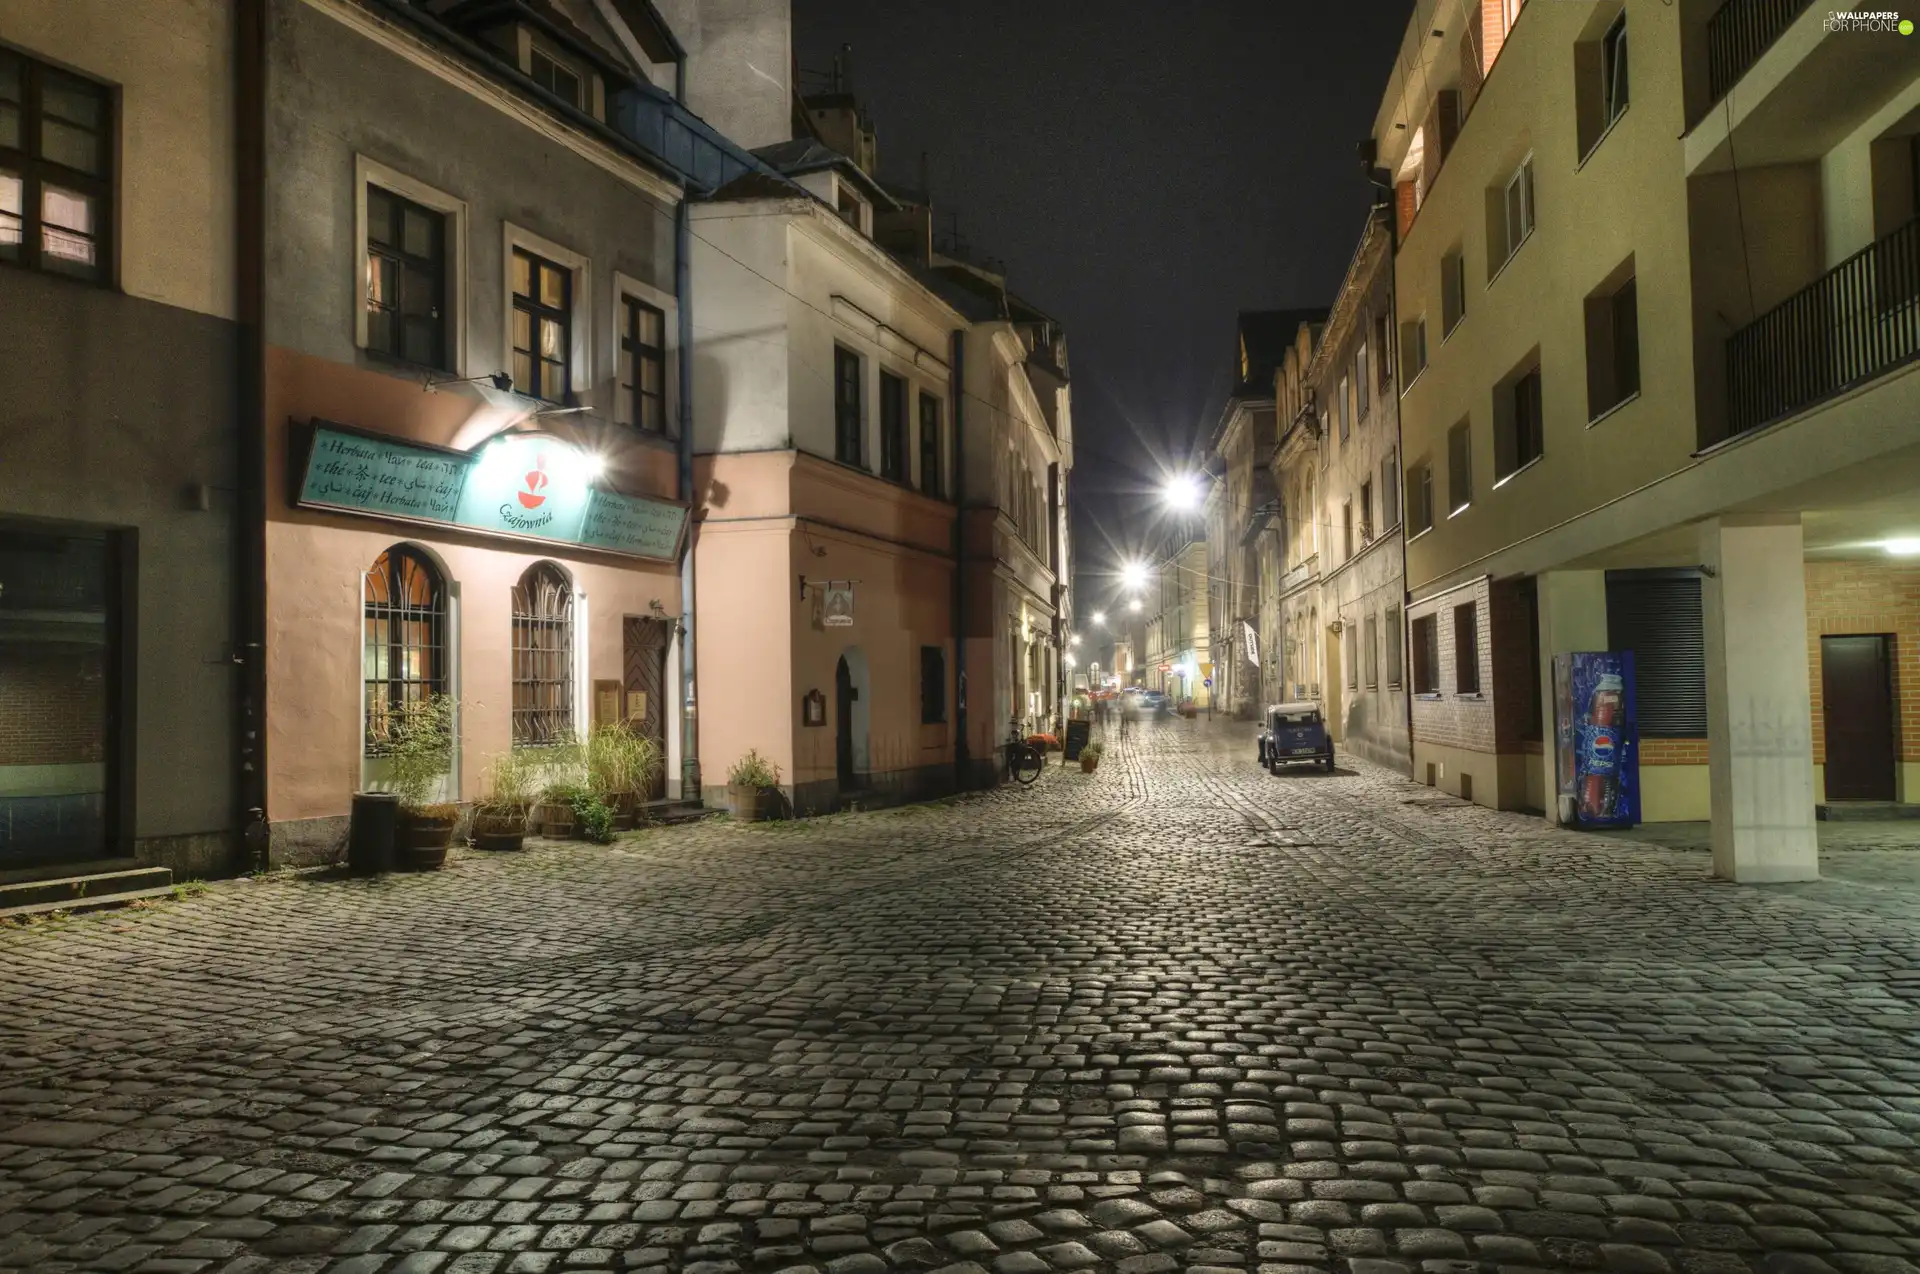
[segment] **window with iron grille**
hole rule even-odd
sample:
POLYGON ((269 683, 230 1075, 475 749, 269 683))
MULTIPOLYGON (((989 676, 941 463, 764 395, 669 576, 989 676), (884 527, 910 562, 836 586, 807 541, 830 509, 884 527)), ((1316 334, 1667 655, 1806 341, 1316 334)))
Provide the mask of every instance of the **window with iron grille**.
POLYGON ((539 747, 564 743, 574 738, 573 599, 570 581, 558 567, 542 561, 528 568, 512 591, 512 741, 517 747, 539 747))
POLYGON ((0 260, 94 281, 108 281, 113 217, 113 103, 109 89, 8 50, 0 50, 0 260))
POLYGON ((921 393, 919 400, 920 424, 920 488, 923 494, 938 498, 943 495, 942 465, 943 448, 942 437, 942 402, 936 395, 921 393))
POLYGON ((907 423, 908 385, 902 378, 883 371, 880 375, 881 476, 889 480, 904 483, 908 476, 908 444, 907 423))
POLYGON ((665 318, 665 311, 628 296, 622 298, 620 353, 618 366, 619 390, 615 407, 617 423, 634 426, 651 433, 667 433, 665 318))
POLYGON ((409 710, 447 692, 447 602, 444 582, 434 565, 416 550, 397 546, 380 554, 365 577, 363 589, 363 670, 365 717, 364 752, 371 757, 385 754, 394 744, 396 728, 404 725, 409 710))
POLYGON ((520 248, 513 248, 511 264, 513 295, 513 376, 515 389, 532 397, 555 403, 565 403, 571 394, 572 271, 520 248))
POLYGON ((863 466, 863 425, 861 407, 861 361, 858 355, 841 347, 836 347, 834 392, 836 432, 836 459, 842 463, 863 466))
POLYGON ((367 313, 367 350, 438 370, 451 370, 447 336, 447 216, 371 184, 366 187, 367 235, 367 273, 365 302, 367 313))

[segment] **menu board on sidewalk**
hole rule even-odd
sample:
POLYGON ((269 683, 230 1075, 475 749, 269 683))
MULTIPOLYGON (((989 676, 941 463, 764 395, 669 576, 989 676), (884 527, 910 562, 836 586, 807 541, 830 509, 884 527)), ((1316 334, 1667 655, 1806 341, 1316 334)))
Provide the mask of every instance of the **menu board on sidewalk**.
POLYGON ((1067 721, 1064 744, 1064 759, 1068 762, 1079 761, 1081 753, 1090 741, 1091 722, 1083 719, 1076 719, 1067 721))

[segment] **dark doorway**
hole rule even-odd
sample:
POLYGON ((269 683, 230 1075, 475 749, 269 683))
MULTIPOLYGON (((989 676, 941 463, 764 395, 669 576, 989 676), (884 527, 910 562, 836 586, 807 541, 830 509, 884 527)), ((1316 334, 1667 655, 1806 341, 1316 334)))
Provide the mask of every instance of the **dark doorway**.
POLYGON ((855 785, 854 754, 854 702, 858 694, 847 659, 843 656, 839 659, 836 672, 836 763, 838 783, 842 790, 852 790, 855 785))
POLYGON ((671 635, 669 621, 657 618, 628 616, 624 622, 624 678, 627 723, 632 730, 657 744, 662 764, 643 799, 658 799, 665 791, 667 654, 671 635))
POLYGON ((1822 682, 1826 748, 1825 783, 1827 800, 1895 800, 1894 722, 1891 679, 1890 638, 1886 635, 1822 637, 1822 682))

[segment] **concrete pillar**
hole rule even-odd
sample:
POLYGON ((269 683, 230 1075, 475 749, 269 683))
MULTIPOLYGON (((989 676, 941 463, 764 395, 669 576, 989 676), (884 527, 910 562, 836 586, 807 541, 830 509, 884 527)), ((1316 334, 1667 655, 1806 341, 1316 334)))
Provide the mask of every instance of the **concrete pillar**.
POLYGON ((1537 806, 1545 811, 1550 822, 1560 823, 1558 784, 1553 659, 1556 654, 1607 650, 1609 639, 1604 570, 1566 570, 1546 572, 1537 577, 1537 602, 1539 610, 1541 735, 1545 752, 1542 774, 1546 791, 1537 794, 1537 806))
POLYGON ((1713 863, 1716 876, 1745 883, 1818 880, 1803 541, 1798 515, 1757 515, 1711 520, 1701 527, 1702 558, 1708 573, 1702 585, 1706 658, 1713 863))

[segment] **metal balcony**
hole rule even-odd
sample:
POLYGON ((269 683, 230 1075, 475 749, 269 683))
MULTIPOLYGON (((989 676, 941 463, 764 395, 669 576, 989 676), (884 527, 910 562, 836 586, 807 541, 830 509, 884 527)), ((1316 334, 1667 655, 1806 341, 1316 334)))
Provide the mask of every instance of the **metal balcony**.
POLYGON ((1731 336, 1727 344, 1729 436, 1756 428, 1883 375, 1920 355, 1920 218, 1907 223, 1844 262, 1731 336))
POLYGON ((1813 0, 1727 0, 1707 23, 1707 43, 1710 91, 1713 101, 1719 102, 1813 0))

